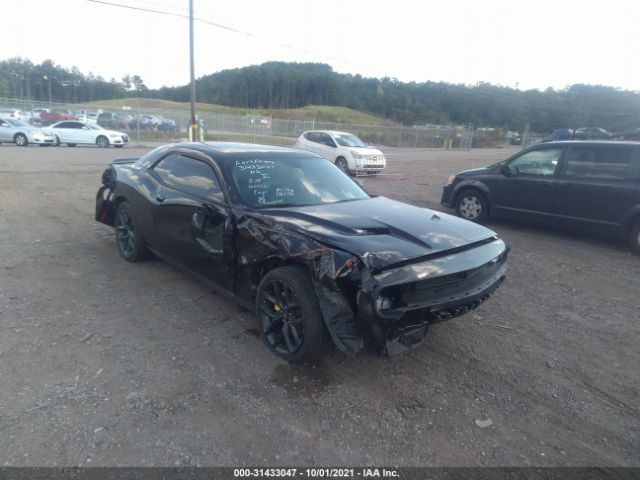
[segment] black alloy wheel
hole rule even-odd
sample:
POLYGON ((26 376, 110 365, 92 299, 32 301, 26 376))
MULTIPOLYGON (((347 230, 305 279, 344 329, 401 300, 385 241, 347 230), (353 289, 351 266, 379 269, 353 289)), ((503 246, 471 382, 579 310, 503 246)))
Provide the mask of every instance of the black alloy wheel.
POLYGON ((136 222, 131 213, 127 202, 121 202, 116 209, 114 225, 115 227, 116 241, 120 255, 126 260, 131 262, 135 262, 146 259, 149 255, 136 222))
POLYGON ((302 363, 315 360, 326 353, 330 341, 308 273, 300 267, 288 266, 273 270, 264 277, 259 287, 256 302, 256 312, 263 340, 270 350, 291 363, 302 363))

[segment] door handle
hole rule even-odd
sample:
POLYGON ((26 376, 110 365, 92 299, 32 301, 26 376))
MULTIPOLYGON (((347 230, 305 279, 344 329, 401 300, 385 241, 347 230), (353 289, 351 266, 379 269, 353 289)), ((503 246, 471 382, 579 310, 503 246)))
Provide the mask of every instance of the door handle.
POLYGON ((162 202, 167 199, 165 198, 167 197, 162 196, 164 195, 158 194, 157 194, 155 198, 157 202, 162 202))

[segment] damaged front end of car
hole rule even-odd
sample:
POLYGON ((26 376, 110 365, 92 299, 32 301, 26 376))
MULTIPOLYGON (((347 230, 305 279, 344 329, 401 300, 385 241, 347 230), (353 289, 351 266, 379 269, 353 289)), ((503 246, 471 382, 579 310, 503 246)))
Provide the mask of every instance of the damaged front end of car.
POLYGON ((390 355, 402 353, 423 339, 430 325, 462 315, 476 308, 489 298, 506 277, 506 262, 508 251, 506 244, 495 236, 466 246, 375 269, 365 268, 357 300, 357 316, 384 353, 390 355))
POLYGON ((322 241, 319 237, 304 231, 296 231, 283 219, 267 219, 245 218, 237 227, 251 242, 239 245, 239 283, 257 285, 267 269, 288 264, 301 265, 310 271, 312 282, 324 321, 335 345, 344 353, 352 355, 363 348, 365 339, 370 338, 384 355, 400 354, 423 339, 430 325, 464 314, 482 304, 495 290, 505 278, 508 248, 503 241, 494 236, 463 246, 401 261, 391 261, 394 252, 354 254, 322 241))

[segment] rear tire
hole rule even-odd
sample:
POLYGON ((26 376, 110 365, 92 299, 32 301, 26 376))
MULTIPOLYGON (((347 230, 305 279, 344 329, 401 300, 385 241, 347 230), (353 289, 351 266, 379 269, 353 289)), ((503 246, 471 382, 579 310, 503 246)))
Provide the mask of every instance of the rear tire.
POLYGON ((455 208, 456 214, 464 219, 478 223, 482 223, 487 220, 489 211, 488 202, 483 193, 476 189, 468 189, 463 191, 456 197, 455 208))
POLYGON ((640 219, 635 221, 635 223, 630 229, 628 235, 628 240, 629 246, 632 252, 640 256, 640 219))
POLYGON ((255 306, 257 319, 263 340, 269 349, 277 355, 293 364, 314 362, 326 355, 331 344, 331 340, 323 319, 316 295, 308 272, 297 266, 286 266, 269 271, 263 278, 259 285, 255 306))
POLYGON ((28 146, 28 140, 26 136, 27 135, 21 134, 23 133, 19 133, 15 135, 14 140, 17 146, 25 147, 28 146))
POLYGON ((126 261, 132 262, 136 262, 148 259, 150 254, 144 242, 142 234, 132 213, 130 205, 127 201, 123 201, 118 206, 115 213, 114 222, 116 233, 116 242, 119 253, 126 261))

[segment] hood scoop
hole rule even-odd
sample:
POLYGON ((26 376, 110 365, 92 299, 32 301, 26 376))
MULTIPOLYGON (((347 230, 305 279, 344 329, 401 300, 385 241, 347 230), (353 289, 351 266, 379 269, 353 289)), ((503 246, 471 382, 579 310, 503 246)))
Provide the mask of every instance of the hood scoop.
POLYGON ((360 228, 355 226, 354 231, 359 235, 387 235, 391 234, 390 228, 386 227, 365 227, 360 228))

